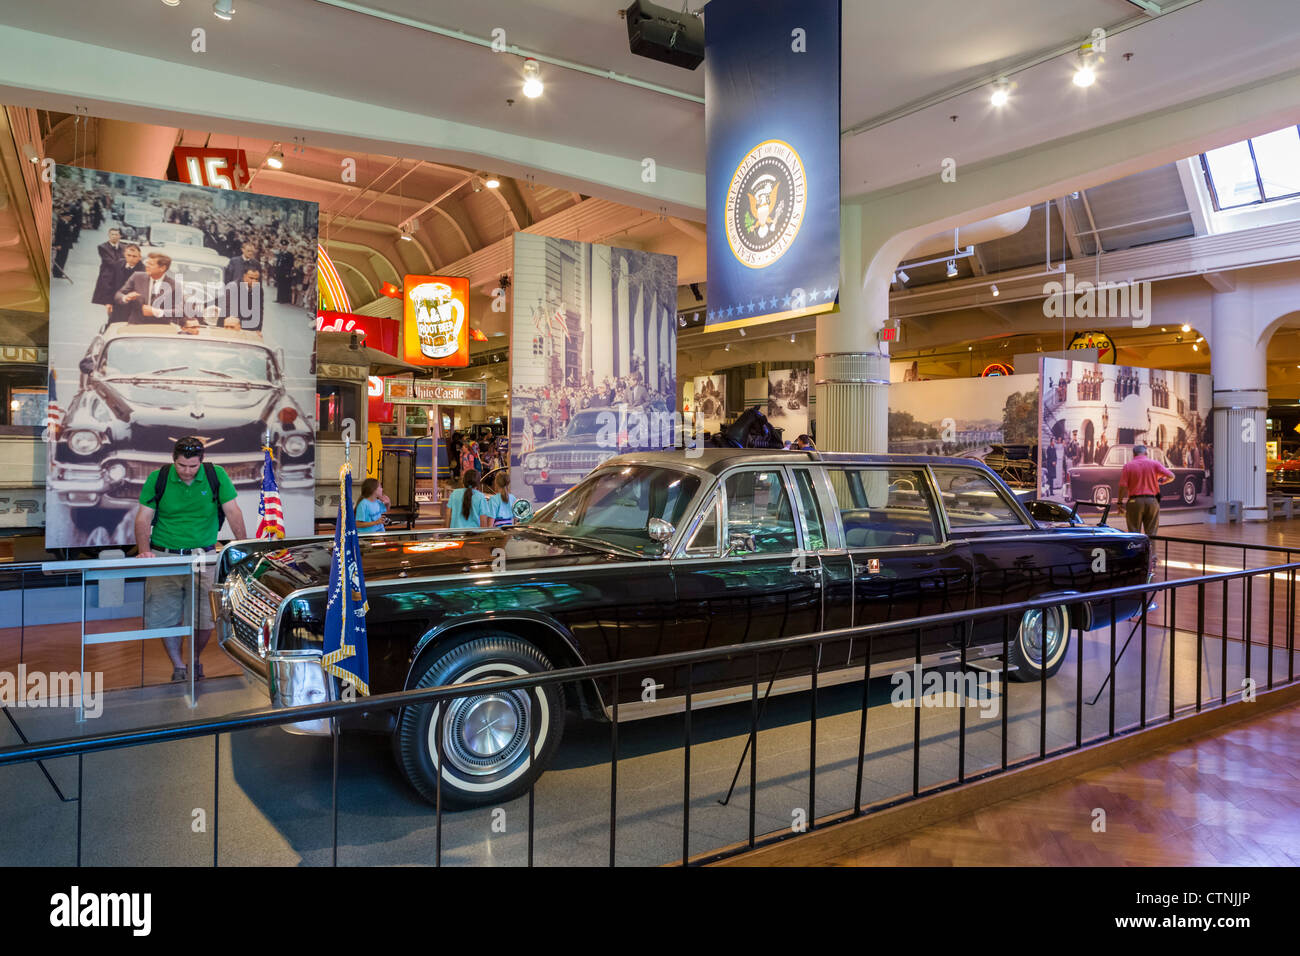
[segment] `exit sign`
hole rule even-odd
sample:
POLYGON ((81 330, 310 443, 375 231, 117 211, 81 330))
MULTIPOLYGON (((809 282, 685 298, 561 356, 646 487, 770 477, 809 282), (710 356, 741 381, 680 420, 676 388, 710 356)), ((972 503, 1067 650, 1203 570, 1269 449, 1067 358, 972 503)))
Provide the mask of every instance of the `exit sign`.
POLYGON ((897 327, 884 327, 879 331, 878 340, 882 342, 888 342, 897 341, 899 331, 897 327))

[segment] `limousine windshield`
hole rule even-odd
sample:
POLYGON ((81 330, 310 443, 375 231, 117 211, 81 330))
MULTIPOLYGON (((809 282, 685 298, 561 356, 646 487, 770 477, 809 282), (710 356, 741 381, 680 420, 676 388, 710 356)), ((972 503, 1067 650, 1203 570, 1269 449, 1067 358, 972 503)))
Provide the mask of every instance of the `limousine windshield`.
POLYGON ((671 469, 640 465, 627 465, 595 472, 559 498, 541 508, 527 524, 544 532, 601 540, 613 546, 647 556, 662 554, 663 544, 650 538, 648 527, 651 518, 660 518, 678 527, 702 482, 696 475, 671 469))

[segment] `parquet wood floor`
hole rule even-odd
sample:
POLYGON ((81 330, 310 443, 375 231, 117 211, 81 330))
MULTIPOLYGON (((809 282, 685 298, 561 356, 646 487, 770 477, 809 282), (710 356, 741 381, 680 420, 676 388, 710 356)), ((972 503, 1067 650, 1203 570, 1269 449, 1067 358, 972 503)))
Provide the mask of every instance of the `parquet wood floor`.
POLYGON ((1300 707, 1291 707, 1251 721, 1231 725, 1200 739, 1172 745, 1138 759, 1110 765, 1062 783, 866 848, 829 859, 828 866, 963 866, 1036 865, 1099 866, 1239 865, 1300 866, 1300 707), (1105 812, 1105 832, 1093 832, 1098 808, 1105 812))

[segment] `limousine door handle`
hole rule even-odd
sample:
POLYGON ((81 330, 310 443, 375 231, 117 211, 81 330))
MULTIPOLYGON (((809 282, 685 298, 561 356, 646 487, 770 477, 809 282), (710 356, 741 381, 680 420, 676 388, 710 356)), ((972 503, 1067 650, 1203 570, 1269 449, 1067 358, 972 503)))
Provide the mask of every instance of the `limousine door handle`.
POLYGON ((815 588, 819 588, 822 586, 821 575, 821 567, 807 567, 805 568, 796 568, 792 569, 792 573, 800 575, 811 574, 815 576, 811 585, 815 588))

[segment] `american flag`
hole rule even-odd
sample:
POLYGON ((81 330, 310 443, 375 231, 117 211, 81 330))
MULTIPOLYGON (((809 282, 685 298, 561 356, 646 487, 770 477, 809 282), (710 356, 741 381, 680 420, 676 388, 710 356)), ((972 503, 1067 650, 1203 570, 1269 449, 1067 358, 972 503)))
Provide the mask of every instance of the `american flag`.
POLYGON ((285 538, 286 530, 283 521, 282 503, 275 480, 270 447, 264 447, 264 466, 262 487, 258 510, 261 519, 256 531, 256 538, 285 538))
POLYGON ((42 438, 47 441, 52 441, 57 439, 62 420, 63 412, 57 401, 56 390, 56 374, 52 369, 49 375, 46 431, 42 438))

